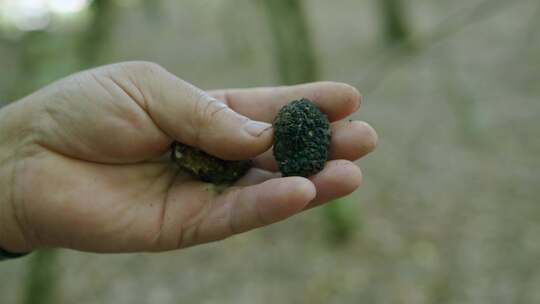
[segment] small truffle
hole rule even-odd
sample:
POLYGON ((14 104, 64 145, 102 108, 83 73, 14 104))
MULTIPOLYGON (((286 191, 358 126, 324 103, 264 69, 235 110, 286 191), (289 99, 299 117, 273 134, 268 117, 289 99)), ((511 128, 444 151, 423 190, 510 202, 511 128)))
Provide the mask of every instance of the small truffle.
POLYGON ((293 101, 281 108, 273 123, 274 131, 274 142, 273 153, 279 168, 283 176, 297 176, 308 177, 317 173, 323 169, 328 159, 331 135, 330 124, 328 119, 313 102, 307 99, 303 99, 293 101))
POLYGON ((235 161, 223 160, 208 154, 202 150, 177 142, 173 142, 172 149, 171 158, 178 166, 203 181, 218 184, 223 184, 232 183, 244 175, 252 166, 252 161, 248 160, 235 161))

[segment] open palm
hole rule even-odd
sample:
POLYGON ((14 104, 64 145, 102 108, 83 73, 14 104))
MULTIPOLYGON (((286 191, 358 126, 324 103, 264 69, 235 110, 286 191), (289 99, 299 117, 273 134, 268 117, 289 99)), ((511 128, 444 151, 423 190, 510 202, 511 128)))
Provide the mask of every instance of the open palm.
POLYGON ((351 162, 373 150, 376 142, 376 134, 365 122, 339 121, 357 110, 360 101, 358 92, 348 85, 326 82, 287 87, 225 90, 205 92, 176 77, 157 65, 139 62, 112 65, 79 73, 58 82, 16 103, 7 112, 23 111, 29 119, 21 129, 21 143, 15 151, 14 179, 10 204, 24 242, 14 242, 10 248, 22 251, 43 247, 63 247, 96 252, 157 251, 175 249, 220 239, 281 220, 308 208, 355 191, 361 181, 361 171, 351 162), (276 166, 271 154, 272 130, 269 124, 281 106, 292 100, 303 97, 313 99, 332 122, 333 136, 329 161, 323 171, 309 179, 298 177, 281 177, 275 173, 276 166), (254 158, 256 167, 231 187, 218 192, 213 185, 198 181, 177 169, 166 158, 171 143, 175 140, 198 147, 216 156, 228 159, 254 158))

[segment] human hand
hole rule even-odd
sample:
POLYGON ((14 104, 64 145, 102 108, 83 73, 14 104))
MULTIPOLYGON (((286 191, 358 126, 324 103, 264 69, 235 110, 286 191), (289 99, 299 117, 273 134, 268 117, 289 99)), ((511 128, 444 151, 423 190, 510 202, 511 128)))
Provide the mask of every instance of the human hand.
POLYGON ((286 87, 224 90, 205 92, 178 78, 155 64, 140 62, 132 62, 106 66, 72 75, 2 109, 0 115, 0 247, 13 252, 25 252, 44 247, 62 247, 95 252, 122 252, 171 250, 216 240, 282 220, 306 209, 348 194, 355 190, 361 182, 361 171, 351 162, 374 150, 377 139, 374 130, 364 122, 340 120, 357 110, 361 98, 355 89, 345 84, 325 82, 286 87), (281 106, 292 100, 303 97, 313 100, 330 119, 333 133, 329 161, 323 171, 308 179, 300 177, 279 177, 271 152, 272 138, 271 122, 281 106), (211 185, 182 173, 164 158, 174 140, 198 147, 213 155, 226 159, 243 159, 254 158, 256 166, 231 187, 218 194, 211 185))

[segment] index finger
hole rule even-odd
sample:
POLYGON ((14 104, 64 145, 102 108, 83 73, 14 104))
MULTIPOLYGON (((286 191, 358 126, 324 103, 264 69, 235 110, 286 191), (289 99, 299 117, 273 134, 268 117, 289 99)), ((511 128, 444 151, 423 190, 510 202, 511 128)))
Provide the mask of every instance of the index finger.
POLYGON ((335 121, 343 118, 351 114, 357 110, 361 101, 361 96, 357 89, 347 84, 334 82, 316 82, 312 83, 290 86, 270 87, 266 87, 247 89, 234 89, 210 91, 209 94, 218 99, 226 103, 235 111, 252 119, 267 122, 272 122, 280 108, 291 101, 303 98, 307 98, 316 103, 323 113, 325 113, 330 121, 335 121))

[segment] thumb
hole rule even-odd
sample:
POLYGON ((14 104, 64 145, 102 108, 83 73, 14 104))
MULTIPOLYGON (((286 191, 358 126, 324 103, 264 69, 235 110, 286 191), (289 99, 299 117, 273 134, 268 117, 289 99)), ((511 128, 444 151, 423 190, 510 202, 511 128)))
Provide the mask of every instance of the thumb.
POLYGON ((163 68, 154 64, 144 63, 146 72, 136 79, 146 101, 144 107, 158 127, 172 138, 186 144, 201 149, 210 154, 226 159, 234 160, 251 158, 262 153, 270 148, 272 143, 272 132, 271 125, 265 122, 255 121, 237 113, 226 104, 212 97, 202 90, 170 73, 163 68))

